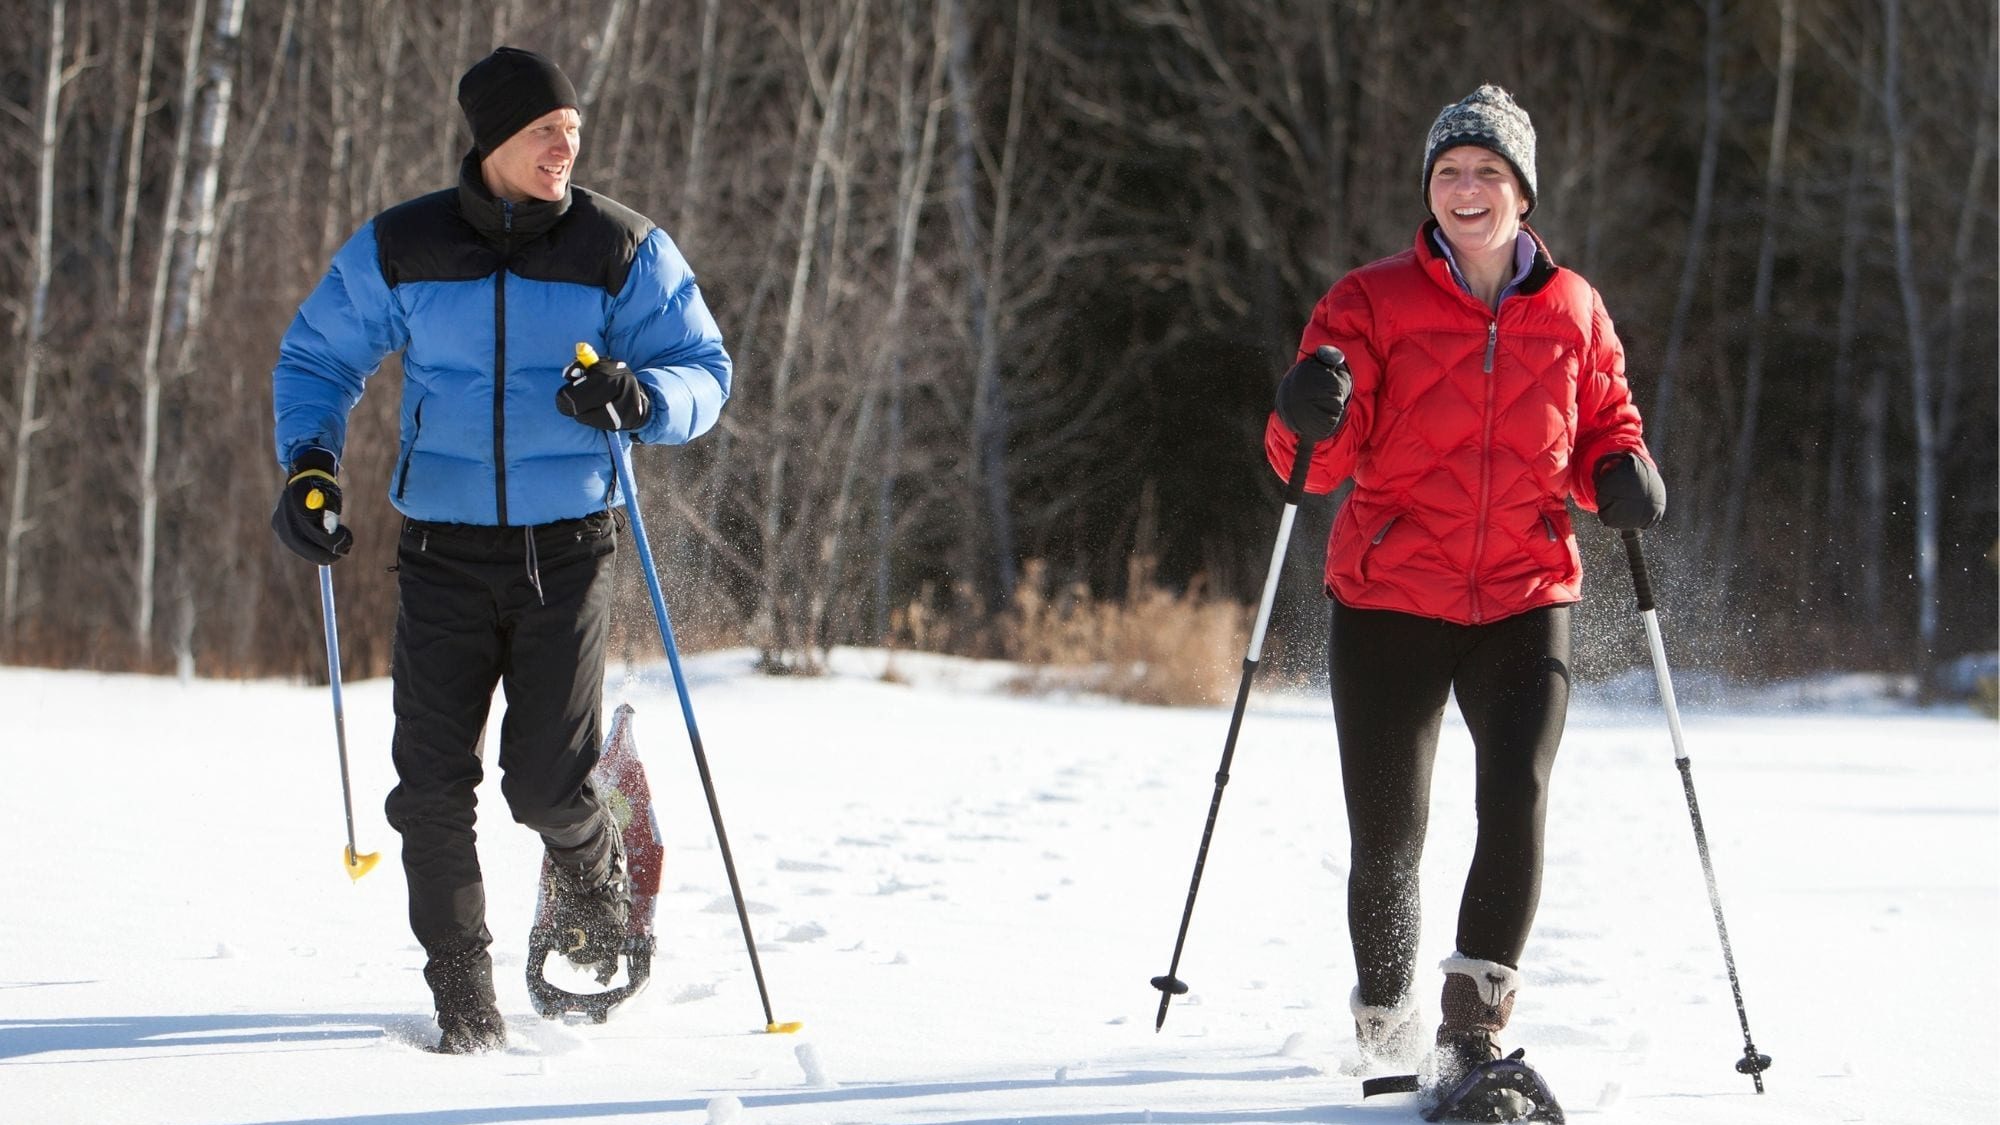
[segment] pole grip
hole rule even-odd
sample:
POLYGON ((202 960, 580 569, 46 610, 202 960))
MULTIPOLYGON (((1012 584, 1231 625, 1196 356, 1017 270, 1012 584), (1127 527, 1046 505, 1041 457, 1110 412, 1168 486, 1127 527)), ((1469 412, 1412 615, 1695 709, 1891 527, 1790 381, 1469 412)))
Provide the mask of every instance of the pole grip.
POLYGON ((1640 533, 1635 529, 1624 529, 1621 534, 1633 580, 1639 611, 1645 613, 1655 609, 1655 603, 1649 575, 1640 541, 1640 533))
POLYGON ((1298 505, 1302 503, 1305 492, 1305 485, 1316 444, 1300 440, 1296 450, 1294 463, 1288 479, 1285 500, 1288 505, 1298 505))

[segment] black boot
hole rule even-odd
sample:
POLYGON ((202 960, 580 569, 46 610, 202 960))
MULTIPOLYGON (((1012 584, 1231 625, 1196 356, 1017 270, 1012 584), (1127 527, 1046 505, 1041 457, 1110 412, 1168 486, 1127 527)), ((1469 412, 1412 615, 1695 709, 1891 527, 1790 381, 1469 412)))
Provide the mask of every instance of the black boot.
POLYGON ((431 959, 423 972, 433 992, 437 1021, 442 1035, 435 1051, 445 1054, 472 1054, 502 1049, 506 1043, 505 1024, 496 1006, 491 977, 491 960, 484 948, 431 959))
POLYGON ((608 981, 616 970, 618 956, 625 951, 631 900, 630 880, 621 836, 614 822, 606 816, 604 834, 608 844, 599 862, 582 869, 551 860, 548 891, 552 905, 555 947, 576 967, 596 970, 601 981, 608 981))

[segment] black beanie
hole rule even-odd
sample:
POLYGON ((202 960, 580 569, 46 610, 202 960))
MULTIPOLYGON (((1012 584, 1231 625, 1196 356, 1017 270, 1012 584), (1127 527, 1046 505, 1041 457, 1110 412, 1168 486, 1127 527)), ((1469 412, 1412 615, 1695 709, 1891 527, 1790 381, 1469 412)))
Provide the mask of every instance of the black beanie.
POLYGON ((483 159, 526 125, 557 109, 578 107, 579 102, 573 86, 556 64, 538 53, 502 46, 471 67, 459 81, 457 97, 473 133, 475 147, 483 159))

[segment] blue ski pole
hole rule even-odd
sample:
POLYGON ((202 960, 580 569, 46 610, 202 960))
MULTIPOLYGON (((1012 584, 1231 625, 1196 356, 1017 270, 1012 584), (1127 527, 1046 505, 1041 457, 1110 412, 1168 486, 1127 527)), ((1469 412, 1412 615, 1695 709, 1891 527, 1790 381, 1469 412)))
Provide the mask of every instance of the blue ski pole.
MULTIPOLYGON (((606 434, 640 563, 690 739, 697 770, 701 780, 765 1016, 767 1033, 792 1033, 803 1026, 799 1021, 775 1021, 715 790, 689 694, 640 507, 630 460, 629 442, 612 433, 606 434)), ((599 359, 589 344, 579 343, 576 350, 578 369, 587 368, 599 359)))

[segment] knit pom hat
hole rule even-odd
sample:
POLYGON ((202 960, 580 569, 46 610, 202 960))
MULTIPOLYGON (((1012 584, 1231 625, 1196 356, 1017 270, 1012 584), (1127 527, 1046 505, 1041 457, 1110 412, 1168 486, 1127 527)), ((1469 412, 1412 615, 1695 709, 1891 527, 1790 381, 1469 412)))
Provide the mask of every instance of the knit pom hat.
POLYGON ((1430 173, 1440 154, 1459 145, 1474 145, 1493 151, 1508 161, 1521 183, 1530 214, 1536 203, 1536 137, 1530 118, 1505 89, 1486 83, 1462 100, 1443 108, 1429 131, 1424 156, 1422 187, 1428 207, 1430 173))
POLYGON ((502 46, 471 67, 460 80, 456 97, 473 132, 475 148, 483 159, 525 126, 556 109, 578 107, 579 101, 571 83, 554 62, 534 52, 502 46))

